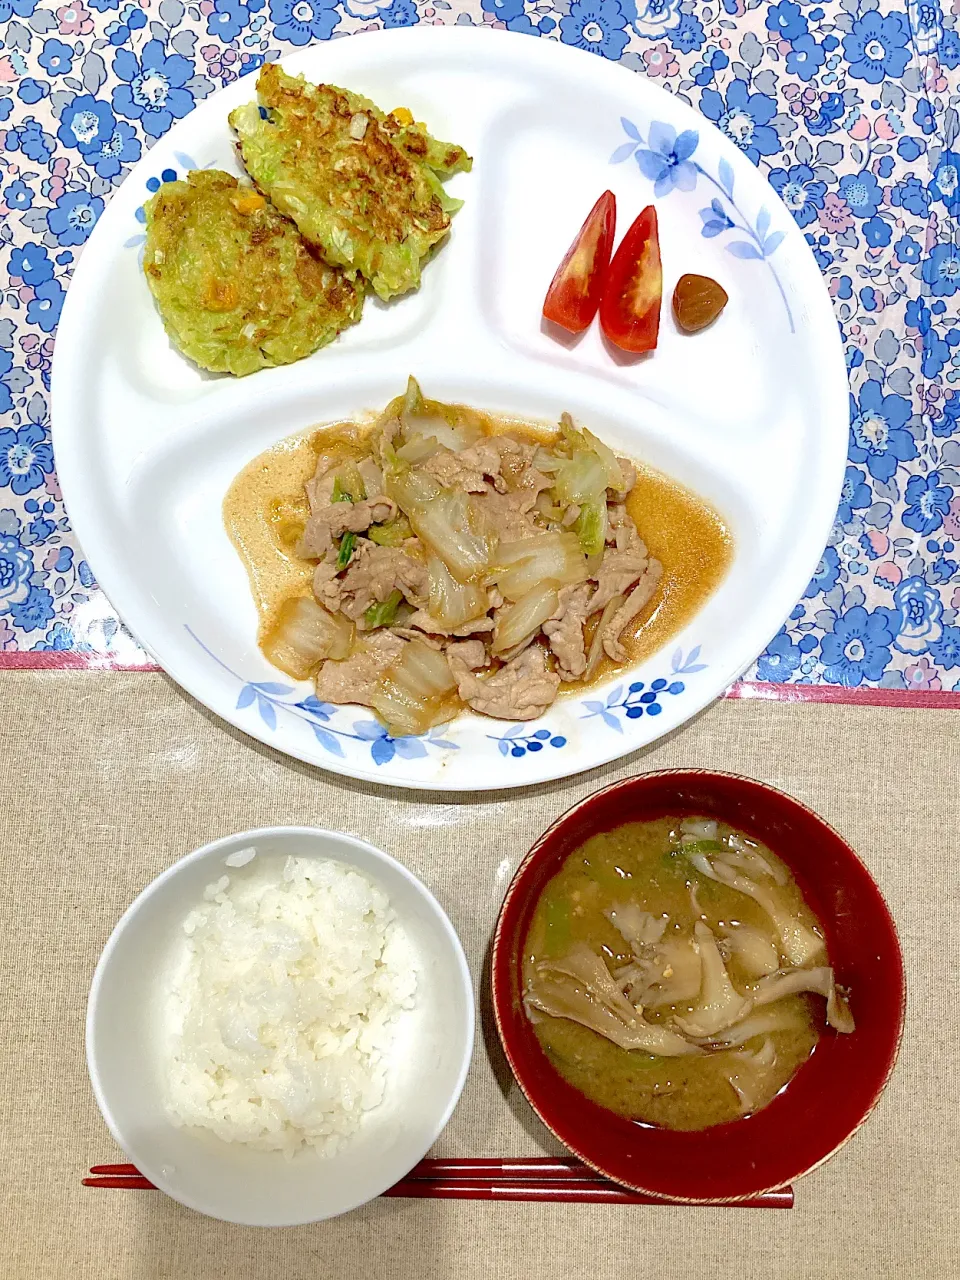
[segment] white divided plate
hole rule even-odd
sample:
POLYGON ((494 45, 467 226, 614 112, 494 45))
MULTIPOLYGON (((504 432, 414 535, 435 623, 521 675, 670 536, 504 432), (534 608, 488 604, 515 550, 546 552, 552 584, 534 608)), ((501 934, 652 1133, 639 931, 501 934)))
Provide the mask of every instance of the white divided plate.
POLYGON ((323 43, 284 60, 288 71, 349 86, 385 108, 406 104, 438 137, 457 141, 474 156, 474 170, 448 184, 466 202, 418 293, 387 307, 370 298, 361 323, 306 361, 239 380, 205 375, 171 348, 140 271, 138 211, 163 172, 216 166, 240 173, 226 114, 255 95, 254 77, 243 78, 201 103, 141 160, 110 202, 82 255, 59 326, 53 372, 53 435, 59 476, 76 533, 103 588, 131 630, 175 680, 213 711, 267 744, 327 769, 380 783, 441 790, 516 787, 583 771, 641 747, 688 719, 742 673, 777 631, 815 571, 835 513, 846 455, 847 385, 838 330, 820 273, 798 227, 766 181, 730 140, 686 105, 627 69, 552 41, 466 28, 418 27, 323 43), (221 523, 221 500, 242 465, 272 443, 307 426, 380 409, 412 372, 431 396, 552 422, 566 409, 616 448, 677 478, 719 508, 736 540, 735 561, 720 588, 673 642, 632 671, 584 694, 563 698, 539 721, 517 724, 466 715, 420 739, 391 739, 366 709, 322 705, 266 662, 256 646, 257 615, 244 572, 221 523), (667 294, 682 272, 699 272, 721 280, 731 299, 718 324, 695 338, 677 333, 666 298, 657 353, 639 361, 613 359, 594 326, 579 343, 561 344, 541 330, 540 307, 553 271, 591 203, 608 186, 617 194, 621 233, 644 205, 657 198, 667 294))

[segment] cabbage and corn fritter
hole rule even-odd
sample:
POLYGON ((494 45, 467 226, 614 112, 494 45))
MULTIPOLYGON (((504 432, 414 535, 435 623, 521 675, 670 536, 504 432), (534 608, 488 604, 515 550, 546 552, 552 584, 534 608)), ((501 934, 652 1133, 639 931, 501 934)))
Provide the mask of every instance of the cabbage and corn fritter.
POLYGON ((422 261, 449 230, 451 216, 463 203, 446 195, 440 179, 471 168, 472 160, 461 147, 437 141, 402 108, 387 116, 366 98, 330 85, 311 85, 302 77, 291 77, 275 64, 267 64, 260 73, 257 85, 259 100, 233 111, 228 119, 238 134, 243 163, 256 184, 331 264, 359 272, 385 301, 419 286, 422 261))
POLYGON ((451 215, 462 203, 447 196, 440 180, 473 164, 461 147, 436 141, 403 107, 386 116, 367 99, 329 85, 313 85, 268 63, 257 78, 260 101, 232 111, 230 121, 239 134, 241 157, 256 186, 249 186, 220 170, 192 171, 182 180, 164 183, 145 207, 147 234, 142 265, 168 334, 180 351, 205 369, 242 376, 264 367, 295 362, 333 340, 343 328, 359 320, 368 283, 384 300, 418 287, 423 262, 449 229, 451 215))
POLYGON ((165 182, 145 207, 147 232, 143 263, 145 273, 169 336, 181 351, 205 369, 242 376, 268 366, 291 363, 312 353, 360 318, 363 302, 362 282, 355 282, 312 252, 298 232, 258 191, 221 170, 192 171, 184 181, 165 182))

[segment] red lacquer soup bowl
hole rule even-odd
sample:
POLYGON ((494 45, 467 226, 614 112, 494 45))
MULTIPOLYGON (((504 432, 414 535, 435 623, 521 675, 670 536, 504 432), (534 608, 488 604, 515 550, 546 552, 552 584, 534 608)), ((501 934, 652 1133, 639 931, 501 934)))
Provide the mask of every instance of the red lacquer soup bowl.
POLYGON ((533 846, 509 887, 497 924, 492 957, 493 1004, 500 1036, 512 1070, 536 1114, 565 1145, 600 1173, 641 1192, 691 1202, 742 1199, 791 1183, 824 1162, 852 1136, 873 1110, 895 1064, 906 1009, 903 961, 893 921, 875 882, 849 845, 813 811, 778 790, 734 774, 676 770, 648 774, 614 784, 584 800, 559 819, 533 846), (677 1132, 634 1123, 596 1105, 560 1077, 542 1050, 522 1005, 522 952, 537 898, 566 858, 590 836, 629 821, 700 814, 726 822, 768 845, 792 869, 807 902, 821 922, 838 983, 850 988, 856 1031, 846 1036, 825 1028, 814 1052, 782 1092, 765 1108, 749 1117, 698 1132, 677 1132))

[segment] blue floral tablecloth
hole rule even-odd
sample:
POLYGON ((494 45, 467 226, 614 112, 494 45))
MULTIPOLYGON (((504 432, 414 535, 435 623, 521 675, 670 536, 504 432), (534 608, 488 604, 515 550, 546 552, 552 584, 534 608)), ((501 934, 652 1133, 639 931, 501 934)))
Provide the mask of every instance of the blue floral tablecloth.
POLYGON ((58 318, 77 256, 116 186, 151 143, 215 89, 298 47, 382 27, 453 23, 504 28, 566 43, 628 66, 694 105, 763 169, 803 229, 827 280, 846 350, 851 390, 849 460, 838 518, 816 574, 786 625, 750 673, 761 681, 921 690, 960 689, 960 139, 960 1, 916 0, 903 9, 871 0, 721 0, 345 0, 74 0, 0 0, 0 659, 27 651, 110 655, 120 665, 142 656, 113 614, 72 536, 57 484, 49 432, 50 370, 58 318))

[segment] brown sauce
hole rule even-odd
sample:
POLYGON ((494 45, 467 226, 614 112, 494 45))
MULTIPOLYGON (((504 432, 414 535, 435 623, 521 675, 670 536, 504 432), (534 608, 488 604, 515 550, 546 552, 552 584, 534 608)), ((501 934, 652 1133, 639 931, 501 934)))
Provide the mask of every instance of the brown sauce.
MULTIPOLYGON (((303 485, 313 476, 321 453, 362 449, 364 427, 343 423, 306 431, 276 443, 250 462, 233 481, 223 505, 225 527, 245 566, 259 614, 259 638, 268 634, 285 599, 309 593, 315 562, 299 559, 294 552, 310 511, 303 485)), ((638 481, 625 504, 650 552, 662 563, 664 572, 658 589, 630 632, 622 637, 629 659, 620 667, 604 656, 589 683, 601 682, 617 671, 640 663, 680 631, 716 589, 731 563, 733 542, 718 513, 697 495, 661 473, 635 462, 638 481)), ((505 433, 543 443, 553 439, 553 428, 474 412, 488 434, 505 433)), ((565 683, 560 692, 581 691, 587 682, 565 683)))

